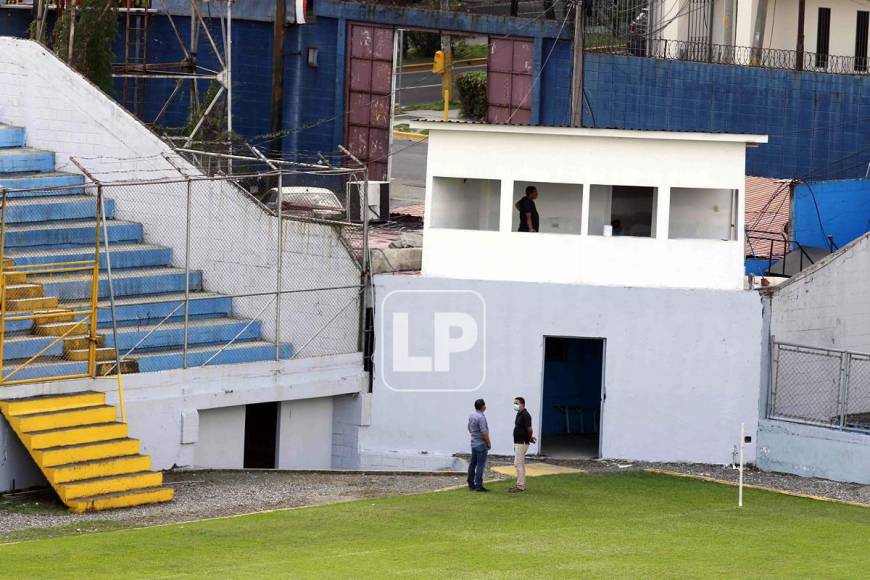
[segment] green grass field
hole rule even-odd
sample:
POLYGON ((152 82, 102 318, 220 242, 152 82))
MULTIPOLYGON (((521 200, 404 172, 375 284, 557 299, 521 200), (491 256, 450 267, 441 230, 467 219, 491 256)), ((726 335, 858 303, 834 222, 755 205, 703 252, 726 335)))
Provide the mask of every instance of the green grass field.
POLYGON ((696 577, 866 577, 870 563, 870 510, 747 489, 745 509, 737 510, 735 488, 705 482, 641 473, 566 475, 530 479, 526 494, 507 495, 508 482, 493 484, 490 494, 471 493, 465 490, 363 501, 187 524, 72 536, 0 546, 0 575, 7 577, 166 577, 170 576, 253 577, 364 577, 387 576, 426 577, 696 577))

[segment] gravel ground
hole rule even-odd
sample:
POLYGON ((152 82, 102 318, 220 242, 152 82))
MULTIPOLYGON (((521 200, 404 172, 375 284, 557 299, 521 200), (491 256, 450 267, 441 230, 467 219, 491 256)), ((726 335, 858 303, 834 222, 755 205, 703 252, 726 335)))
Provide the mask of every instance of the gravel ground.
POLYGON ((176 489, 175 499, 169 503, 127 509, 81 514, 69 514, 49 490, 12 495, 0 496, 0 537, 23 530, 93 523, 112 522, 120 526, 138 526, 177 522, 239 514, 275 509, 332 503, 349 500, 432 491, 466 483, 464 476, 448 475, 403 475, 389 474, 281 472, 265 471, 175 471, 165 473, 165 482, 176 489))
MULTIPOLYGON (((165 474, 166 483, 176 488, 176 498, 172 503, 121 510, 84 514, 70 514, 48 490, 0 496, 0 538, 15 538, 21 531, 79 525, 126 527, 161 524, 248 513, 266 510, 324 504, 359 499, 426 492, 465 484, 465 476, 456 474, 326 473, 255 471, 173 471, 165 474)), ((863 504, 870 506, 870 486, 844 483, 760 471, 747 467, 744 482, 775 489, 863 504)), ((612 460, 565 460, 547 459, 551 463, 578 468, 588 473, 607 473, 655 468, 731 481, 737 481, 737 471, 725 466, 690 464, 660 464, 612 460)), ((512 457, 490 456, 489 466, 512 464, 512 457)), ((487 480, 499 480, 507 477, 488 470, 487 480)))

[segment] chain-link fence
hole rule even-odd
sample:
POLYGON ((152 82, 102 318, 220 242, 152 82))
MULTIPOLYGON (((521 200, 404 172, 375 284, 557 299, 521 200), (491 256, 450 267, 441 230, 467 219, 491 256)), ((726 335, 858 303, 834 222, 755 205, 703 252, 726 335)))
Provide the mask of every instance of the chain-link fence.
POLYGON ((774 343, 772 354, 772 377, 768 403, 768 418, 779 419, 852 430, 870 431, 870 355, 781 343, 774 343))
POLYGON ((204 176, 180 157, 168 156, 129 168, 135 160, 70 160, 87 175, 87 182, 61 188, 3 189, 0 285, 2 383, 113 375, 119 372, 143 372, 222 364, 261 362, 360 352, 363 338, 361 318, 367 268, 366 224, 349 220, 349 202, 342 189, 335 191, 322 187, 324 181, 365 182, 365 170, 327 165, 302 169, 277 161, 255 174, 204 176), (263 194, 256 198, 238 184, 244 180, 259 182, 263 194))

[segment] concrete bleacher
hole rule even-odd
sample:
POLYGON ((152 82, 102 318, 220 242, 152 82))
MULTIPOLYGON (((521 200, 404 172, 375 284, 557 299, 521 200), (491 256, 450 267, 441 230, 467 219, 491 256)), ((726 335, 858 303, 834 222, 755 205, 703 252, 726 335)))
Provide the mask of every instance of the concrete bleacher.
MULTIPOLYGON (((137 361, 139 373, 165 370, 183 367, 185 271, 172 265, 172 248, 144 242, 142 224, 115 219, 115 202, 107 197, 105 205, 118 337, 113 336, 105 253, 100 256, 99 306, 98 323, 103 344, 102 358, 114 361, 114 347, 122 354, 136 346, 129 358, 137 361)), ((0 188, 8 188, 3 258, 14 261, 15 266, 68 263, 93 259, 96 237, 96 198, 85 190, 83 176, 56 171, 54 153, 25 146, 25 130, 0 124, 0 188)), ((234 316, 231 298, 204 289, 202 273, 193 269, 189 274, 190 292, 188 346, 188 366, 225 364, 274 360, 275 343, 263 339, 262 322, 234 316)), ((17 314, 62 308, 81 309, 89 306, 92 278, 90 272, 76 271, 50 274, 32 273, 18 281, 7 279, 7 310, 17 314)), ((51 344, 71 322, 44 320, 6 321, 3 369, 4 375, 51 344)), ((81 359, 82 345, 72 336, 53 345, 42 357, 15 375, 16 379, 42 378, 86 372, 87 362, 81 359)), ((280 358, 289 358, 294 350, 288 343, 279 347, 280 358)))

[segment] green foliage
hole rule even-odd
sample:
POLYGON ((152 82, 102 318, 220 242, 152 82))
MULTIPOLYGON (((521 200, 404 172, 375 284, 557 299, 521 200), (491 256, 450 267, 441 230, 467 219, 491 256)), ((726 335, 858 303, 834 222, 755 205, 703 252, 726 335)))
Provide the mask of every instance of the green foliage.
POLYGON ((70 59, 70 37, 72 18, 72 8, 68 6, 58 17, 51 39, 51 48, 58 57, 87 78, 107 94, 112 94, 112 62, 114 58, 112 45, 118 34, 117 19, 117 1, 95 0, 81 0, 76 9, 76 20, 74 29, 72 54, 70 59))
POLYGON ((468 119, 481 120, 485 120, 487 113, 488 106, 487 93, 487 76, 485 72, 479 71, 473 71, 460 75, 456 80, 456 86, 460 104, 462 115, 468 119))

